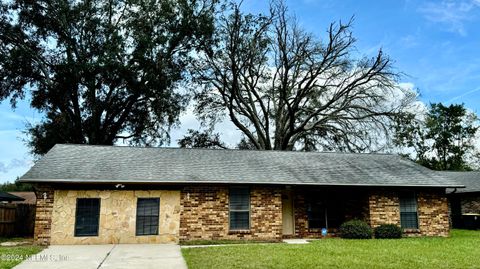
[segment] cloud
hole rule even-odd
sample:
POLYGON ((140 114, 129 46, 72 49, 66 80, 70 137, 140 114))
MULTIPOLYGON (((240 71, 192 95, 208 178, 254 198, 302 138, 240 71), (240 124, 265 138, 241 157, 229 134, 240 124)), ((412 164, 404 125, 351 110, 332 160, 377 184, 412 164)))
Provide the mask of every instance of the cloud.
POLYGON ((32 166, 32 162, 31 160, 23 159, 15 159, 17 158, 10 160, 9 164, 5 164, 4 162, 0 162, 0 172, 3 173, 7 173, 14 169, 21 168, 28 168, 32 166))
POLYGON ((437 23, 445 26, 447 31, 456 33, 466 37, 467 31, 465 28, 465 23, 474 20, 477 9, 480 8, 480 0, 465 0, 461 1, 443 0, 436 2, 428 2, 421 6, 418 11, 423 14, 426 19, 434 23, 437 23))
POLYGON ((480 91, 480 87, 477 88, 469 91, 468 91, 460 95, 454 97, 447 101, 446 103, 452 103, 452 102, 462 98, 466 96, 475 92, 476 92, 480 91))

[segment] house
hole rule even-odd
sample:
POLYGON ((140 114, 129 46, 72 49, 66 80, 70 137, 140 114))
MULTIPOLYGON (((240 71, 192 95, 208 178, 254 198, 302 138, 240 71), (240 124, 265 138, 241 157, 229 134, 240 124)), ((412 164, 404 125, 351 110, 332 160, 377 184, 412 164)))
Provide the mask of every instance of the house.
POLYGON ((19 201, 15 201, 12 203, 17 204, 36 204, 36 196, 34 192, 32 191, 17 191, 13 192, 8 192, 8 193, 21 198, 24 200, 19 201))
POLYGON ((455 228, 470 229, 480 229, 480 172, 444 172, 445 176, 451 180, 457 182, 462 185, 465 185, 465 188, 457 189, 447 189, 447 193, 450 201, 451 218, 452 226, 455 228))
POLYGON ((264 151, 221 150, 71 145, 56 145, 22 177, 21 181, 35 184, 37 199, 35 241, 41 244, 163 243, 204 239, 230 239, 279 240, 290 237, 319 238, 323 227, 334 233, 343 221, 356 218, 364 220, 373 227, 388 223, 401 225, 409 236, 449 236, 449 221, 446 188, 460 188, 464 186, 451 181, 438 172, 431 171, 397 155, 264 151))
POLYGON ((11 194, 7 192, 0 191, 0 202, 5 203, 11 203, 17 201, 24 201, 25 199, 21 197, 11 194))

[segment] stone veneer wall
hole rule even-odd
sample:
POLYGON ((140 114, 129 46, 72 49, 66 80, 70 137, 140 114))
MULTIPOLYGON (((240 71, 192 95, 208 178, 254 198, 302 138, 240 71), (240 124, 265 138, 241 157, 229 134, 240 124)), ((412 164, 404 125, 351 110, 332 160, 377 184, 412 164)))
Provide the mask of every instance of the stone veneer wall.
POLYGON ((176 190, 55 190, 55 198, 52 217, 51 244, 107 244, 130 243, 169 243, 178 242, 180 215, 180 191, 176 190), (76 198, 100 198, 100 215, 98 236, 90 236, 74 237, 76 198), (159 235, 152 235, 136 236, 136 214, 137 198, 160 198, 159 235))
MULTIPOLYGON (((425 236, 448 236, 450 227, 449 223, 448 208, 448 202, 442 188, 442 190, 436 191, 417 191, 417 198, 419 229, 417 230, 406 230, 406 236, 414 236, 418 235, 425 236)), ((369 198, 370 218, 370 226, 374 228, 382 224, 395 224, 400 225, 400 213, 398 193, 390 191, 376 191, 371 193, 369 198)))
POLYGON ((34 232, 34 243, 40 245, 50 245, 50 238, 52 218, 52 214, 54 202, 54 191, 50 186, 46 185, 39 185, 35 187, 36 201, 36 210, 34 232))
POLYGON ((261 186, 252 186, 250 190, 250 220, 251 226, 249 230, 245 231, 229 231, 229 200, 228 196, 229 190, 229 186, 201 185, 184 187, 181 193, 181 204, 180 241, 206 239, 239 239, 262 240, 280 240, 282 235, 282 209, 281 190, 279 187, 261 186))

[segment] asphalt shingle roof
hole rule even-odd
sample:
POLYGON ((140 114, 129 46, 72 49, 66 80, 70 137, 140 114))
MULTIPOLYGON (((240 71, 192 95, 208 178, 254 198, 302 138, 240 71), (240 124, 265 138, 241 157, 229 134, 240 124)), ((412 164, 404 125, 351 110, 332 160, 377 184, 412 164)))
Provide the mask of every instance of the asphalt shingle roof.
POLYGON ((0 201, 21 201, 25 200, 24 198, 13 195, 7 192, 4 192, 0 191, 0 201))
POLYGON ((399 156, 383 154, 359 154, 304 152, 223 150, 160 148, 123 147, 113 146, 60 145, 56 145, 20 179, 25 182, 88 182, 129 183, 237 183, 262 184, 349 185, 376 186, 417 186, 462 187, 438 173, 425 168, 399 156))
POLYGON ((457 183, 465 186, 465 188, 458 189, 457 188, 456 193, 480 192, 480 172, 460 172, 446 171, 448 172, 444 172, 444 175, 452 181, 457 182, 457 183))

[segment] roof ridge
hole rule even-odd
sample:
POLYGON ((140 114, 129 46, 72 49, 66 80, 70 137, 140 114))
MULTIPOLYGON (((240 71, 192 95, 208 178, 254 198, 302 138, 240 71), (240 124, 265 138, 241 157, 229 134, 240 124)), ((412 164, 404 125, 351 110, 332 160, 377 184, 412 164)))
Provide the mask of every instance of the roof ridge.
POLYGON ((93 147, 116 148, 124 148, 137 149, 135 148, 144 149, 156 149, 179 150, 206 151, 219 151, 242 152, 266 152, 264 153, 273 152, 289 153, 312 154, 320 154, 359 155, 377 155, 398 157, 403 158, 401 155, 393 153, 371 152, 359 153, 347 152, 325 151, 300 151, 276 150, 267 150, 253 149, 249 150, 233 149, 223 149, 201 148, 194 148, 168 147, 164 147, 160 146, 158 147, 140 146, 118 145, 97 145, 87 144, 59 143, 53 147, 62 146, 72 146, 93 147))

